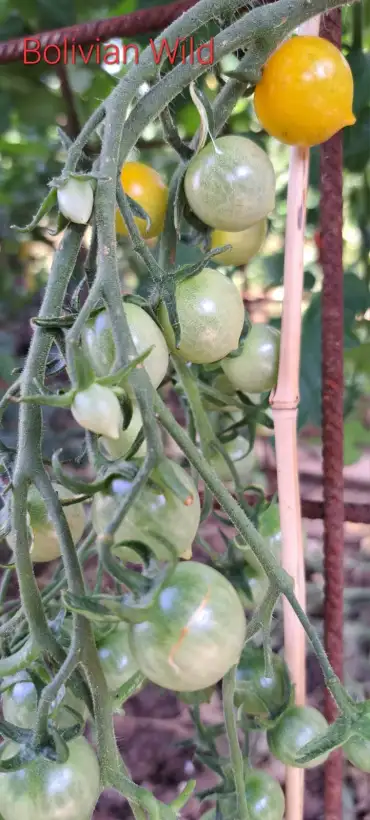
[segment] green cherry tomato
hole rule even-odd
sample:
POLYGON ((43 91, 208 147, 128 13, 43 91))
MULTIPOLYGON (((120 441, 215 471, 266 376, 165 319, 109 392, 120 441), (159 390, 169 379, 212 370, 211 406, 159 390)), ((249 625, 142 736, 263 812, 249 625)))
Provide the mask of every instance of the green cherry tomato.
POLYGON ((59 210, 67 220, 79 224, 87 224, 91 216, 94 200, 94 194, 92 185, 90 180, 79 180, 70 176, 65 184, 57 189, 57 198, 59 210))
POLYGON ((289 676, 288 670, 284 660, 275 653, 271 653, 270 662, 270 669, 266 670, 264 653, 263 649, 247 644, 244 648, 236 672, 235 704, 242 707, 245 713, 252 716, 258 716, 263 718, 276 717, 286 705, 290 695, 289 676))
MULTIPOLYGON (((247 770, 245 777, 245 791, 248 808, 248 816, 249 820, 283 820, 285 809, 285 801, 284 794, 278 782, 267 773, 260 770, 247 770)), ((220 807, 223 820, 234 820, 237 816, 237 803, 234 797, 220 798, 220 807)))
POLYGON ((282 536, 280 524, 279 504, 271 503, 269 507, 260 514, 258 525, 258 529, 261 536, 265 538, 270 548, 276 557, 280 556, 282 544, 282 536))
POLYGON ((95 383, 91 383, 86 389, 78 391, 75 395, 71 407, 71 412, 77 423, 87 430, 118 440, 123 424, 123 416, 119 401, 117 397, 111 388, 95 383))
MULTIPOLYGON (((141 413, 139 408, 134 402, 133 410, 130 422, 126 429, 120 429, 119 439, 113 439, 103 436, 99 440, 99 446, 108 460, 115 460, 120 458, 124 458, 131 448, 138 436, 143 426, 141 413)), ((135 454, 135 459, 143 459, 148 451, 145 439, 135 454)))
POLYGON ((238 662, 245 638, 246 624, 244 613, 236 592, 230 583, 213 568, 199 563, 187 562, 178 564, 169 584, 163 588, 157 600, 150 610, 150 620, 132 626, 131 644, 140 669, 153 682, 176 691, 194 691, 209 687, 221 679, 232 666, 238 662))
MULTIPOLYGON (((23 671, 9 679, 4 679, 2 685, 3 690, 2 697, 2 705, 4 718, 15 725, 25 729, 30 729, 35 727, 37 715, 37 694, 35 686, 27 673, 23 671), (9 688, 4 689, 7 685, 9 688)), ((49 717, 54 720, 58 728, 65 728, 75 725, 78 719, 69 709, 73 710, 86 719, 87 711, 85 704, 81 701, 68 689, 62 687, 56 701, 50 706, 49 717)))
POLYGON ((234 385, 235 389, 248 393, 260 393, 270 391, 276 384, 278 372, 280 341, 280 334, 278 330, 264 324, 254 324, 249 332, 244 342, 241 354, 238 356, 226 358, 221 362, 221 366, 230 382, 234 385))
MULTIPOLYGON (((124 308, 132 337, 138 356, 149 348, 154 347, 143 363, 155 389, 162 381, 168 368, 169 358, 167 346, 162 333, 149 314, 142 307, 130 302, 124 302, 124 308)), ((106 311, 102 310, 91 320, 86 324, 82 337, 83 346, 97 375, 104 376, 110 372, 115 360, 115 349, 109 316, 106 311)))
MULTIPOLYGON (((67 762, 61 764, 50 761, 43 757, 39 757, 30 762, 24 769, 0 774, 0 803, 3 820, 90 820, 101 791, 99 766, 95 753, 83 737, 78 737, 69 744, 69 756, 67 762)), ((7 743, 1 754, 3 760, 15 756, 19 747, 13 743, 7 743)))
POLYGON ((224 136, 210 143, 197 154, 189 163, 184 182, 185 194, 190 207, 197 217, 210 227, 221 230, 235 232, 242 231, 266 217, 275 208, 275 174, 271 161, 265 152, 253 141, 241 136, 224 136))
POLYGON ((358 769, 364 772, 370 773, 370 740, 361 737, 357 735, 354 735, 344 744, 343 751, 349 762, 358 769))
MULTIPOLYGON (((28 492, 27 503, 28 521, 32 537, 32 543, 30 551, 32 562, 45 562, 58 558, 60 554, 60 545, 55 528, 49 517, 46 505, 36 487, 32 485, 28 492)), ((63 507, 75 544, 82 535, 85 524, 85 515, 82 503, 77 503, 63 507)), ((58 483, 53 483, 54 488, 62 501, 69 500, 75 497, 73 493, 58 483)), ((14 550, 15 540, 15 534, 12 530, 7 537, 10 548, 14 550)))
POLYGON ((268 577, 262 568, 258 568, 248 563, 247 559, 241 571, 241 577, 235 577, 234 582, 241 600, 246 611, 251 611, 256 609, 261 603, 267 592, 269 584, 268 577))
POLYGON ((235 284, 220 271, 205 267, 201 272, 179 283, 176 288, 176 302, 181 331, 180 347, 176 349, 174 335, 165 305, 161 303, 158 316, 170 349, 187 361, 202 364, 218 361, 237 348, 244 323, 244 305, 240 294, 235 284))
POLYGON ((228 266, 240 266, 247 265, 250 260, 256 255, 261 248, 265 240, 267 233, 267 220, 264 219, 241 231, 235 232, 218 230, 212 231, 211 244, 211 248, 221 247, 225 245, 231 245, 231 248, 220 253, 213 258, 216 264, 228 266))
POLYGON ((219 373, 217 375, 212 383, 211 387, 221 393, 226 397, 230 399, 230 404, 220 405, 217 400, 213 400, 211 396, 203 396, 203 403, 204 409, 211 411, 215 411, 227 413, 233 412, 236 408, 234 402, 237 398, 235 388, 228 380, 224 373, 219 373))
POLYGON ((123 622, 118 625, 116 629, 108 634, 104 639, 99 642, 98 649, 98 653, 100 661, 108 687, 111 692, 115 692, 125 683, 138 671, 138 667, 129 644, 129 628, 127 624, 123 622))
MULTIPOLYGON (((115 535, 115 544, 135 541, 144 544, 153 551, 158 560, 168 560, 168 550, 164 541, 172 543, 178 555, 187 558, 191 557, 191 547, 200 522, 200 502, 198 492, 189 474, 179 465, 173 462, 173 467, 179 479, 189 491, 194 501, 186 506, 171 490, 165 490, 146 485, 132 505, 122 523, 117 529, 115 535)), ((97 533, 103 532, 111 520, 122 498, 122 494, 128 489, 127 483, 119 479, 112 481, 112 495, 97 494, 94 496, 92 517, 94 527, 97 533)), ((136 553, 128 547, 116 547, 114 551, 124 560, 136 561, 138 557, 136 553)))
MULTIPOLYGON (((222 444, 228 456, 232 461, 241 484, 246 484, 251 481, 251 477, 256 464, 256 457, 254 451, 248 452, 249 446, 248 442, 242 436, 238 435, 234 439, 222 444)), ((210 463, 220 479, 224 482, 232 482, 233 478, 227 463, 220 452, 216 451, 214 455, 210 458, 210 463)))
POLYGON ((327 731, 328 724, 324 716, 315 708, 307 706, 291 706, 284 713, 276 725, 267 734, 268 743, 270 751, 275 757, 286 765, 301 768, 312 768, 325 762, 329 753, 322 754, 309 763, 304 765, 297 763, 297 758, 306 744, 317 739, 327 731))

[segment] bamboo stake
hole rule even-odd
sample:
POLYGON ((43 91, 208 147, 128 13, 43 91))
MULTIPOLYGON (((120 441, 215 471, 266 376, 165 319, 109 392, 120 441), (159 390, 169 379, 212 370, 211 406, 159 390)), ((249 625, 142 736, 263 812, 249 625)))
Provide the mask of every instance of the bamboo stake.
MULTIPOLYGON (((278 384, 271 399, 275 430, 278 492, 282 535, 282 565, 294 581, 295 593, 303 609, 306 605, 304 550, 301 515, 297 443, 297 418, 299 399, 299 374, 301 331, 301 307, 303 287, 303 258, 309 163, 309 149, 292 147, 290 158, 284 272, 284 292, 278 384)), ((305 702, 306 684, 305 655, 306 651, 304 631, 288 602, 284 599, 283 605, 285 646, 285 656, 296 690, 296 703, 302 706, 305 702)), ((286 820, 303 820, 304 808, 304 770, 286 767, 286 820)), ((300 28, 299 34, 318 35, 320 18, 315 18, 300 28)))

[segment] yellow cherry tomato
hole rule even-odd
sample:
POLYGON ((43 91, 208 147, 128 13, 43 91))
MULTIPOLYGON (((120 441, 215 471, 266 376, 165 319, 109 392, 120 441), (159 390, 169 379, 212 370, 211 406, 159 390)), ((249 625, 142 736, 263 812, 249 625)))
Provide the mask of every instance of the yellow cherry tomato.
POLYGON ((351 70, 347 61, 338 49, 324 38, 313 36, 295 36, 284 43, 268 60, 264 67, 262 79, 256 88, 254 98, 255 111, 262 126, 268 133, 283 143, 308 147, 319 144, 327 140, 344 127, 356 123, 352 109, 354 88, 351 70))
POLYGON ((262 219, 241 232, 231 232, 219 230, 213 230, 211 238, 211 249, 225 245, 231 245, 231 249, 223 252, 214 257, 215 264, 239 266, 247 264, 259 251, 266 237, 267 231, 267 219, 262 219))
MULTIPOLYGON (((145 211, 151 219, 151 224, 148 231, 144 220, 136 217, 135 221, 143 237, 148 238, 157 237, 163 229, 168 199, 168 189, 159 174, 149 166, 138 162, 127 162, 122 168, 120 177, 122 186, 126 194, 138 203, 145 211)), ((116 232, 127 237, 128 232, 121 214, 118 210, 116 216, 116 232)))

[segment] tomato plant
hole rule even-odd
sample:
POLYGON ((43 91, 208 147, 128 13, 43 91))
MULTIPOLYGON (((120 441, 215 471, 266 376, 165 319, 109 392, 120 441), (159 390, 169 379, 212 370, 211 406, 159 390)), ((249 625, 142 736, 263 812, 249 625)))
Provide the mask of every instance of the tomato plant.
MULTIPOLYGON (((147 238, 157 237, 161 232, 163 228, 168 198, 168 190, 160 175, 151 167, 139 162, 127 162, 122 167, 120 179, 125 193, 141 206, 149 216, 151 223, 148 229, 143 219, 136 217, 135 221, 142 235, 147 238)), ((116 213, 116 232, 125 236, 128 235, 127 227, 119 211, 116 213)))
POLYGON ((280 337, 279 330, 263 324, 254 324, 250 330, 243 344, 240 355, 226 358, 220 363, 227 377, 236 389, 252 394, 270 391, 276 384, 278 372, 280 337))
MULTIPOLYGON (((130 548, 117 546, 123 542, 139 542, 150 548, 159 560, 164 560, 169 556, 166 542, 171 543, 179 556, 190 557, 192 544, 199 526, 200 514, 200 503, 197 490, 190 476, 180 465, 173 463, 173 468, 179 480, 188 490, 193 499, 191 504, 186 504, 169 489, 146 486, 142 493, 132 506, 124 520, 115 532, 115 552, 126 560, 136 560, 138 555, 130 548)), ((109 523, 127 487, 127 483, 118 480, 112 483, 113 495, 97 494, 94 499, 92 516, 96 532, 101 533, 109 523)))
POLYGON ((219 138, 202 149, 189 163, 184 182, 187 200, 194 214, 207 225, 215 229, 234 232, 243 231, 272 212, 275 206, 275 173, 269 157, 255 142, 244 137, 231 135, 219 138))
POLYGON ((271 753, 279 760, 287 765, 301 768, 310 768, 322 764, 327 758, 329 754, 322 754, 309 763, 304 765, 297 763, 297 758, 305 745, 325 733, 328 727, 327 721, 319 711, 310 706, 291 706, 286 711, 275 726, 268 733, 268 742, 271 753))
MULTIPOLYGON (((78 820, 91 820, 91 816, 101 790, 99 765, 95 753, 82 736, 69 743, 69 756, 67 762, 61 764, 52 762, 43 757, 39 757, 33 760, 23 769, 0 774, 0 792, 1 812, 4 820, 78 820)), ((2 760, 12 757, 17 751, 17 746, 10 742, 1 753, 2 760)))
MULTIPOLYGON (((60 545, 55 528, 49 516, 45 503, 36 487, 32 485, 29 490, 27 501, 28 518, 31 535, 31 545, 30 554, 33 562, 43 562, 55 559, 60 556, 60 545)), ((75 544, 82 535, 85 524, 85 517, 82 503, 76 503, 63 507, 75 544)), ((58 483, 54 483, 54 488, 57 492, 61 501, 67 501, 75 498, 73 493, 58 483)), ((10 547, 14 550, 15 534, 12 530, 7 538, 10 547)))
POLYGON ((129 644, 129 630, 128 625, 124 623, 120 623, 117 627, 106 636, 98 642, 98 654, 108 687, 110 691, 115 692, 135 674, 138 668, 129 644))
MULTIPOLYGON (((8 538, 13 554, 0 579, 0 674, 4 719, 0 724, 4 744, 0 751, 0 820, 90 820, 101 787, 125 796, 135 818, 174 818, 183 814, 193 782, 165 805, 142 785, 135 786, 121 757, 114 730, 130 724, 126 713, 114 727, 112 717, 120 700, 128 714, 139 702, 125 704, 149 683, 180 694, 195 729, 187 739, 198 759, 213 772, 205 795, 216 804, 216 820, 283 820, 284 800, 280 786, 265 773, 250 771, 249 732, 265 727, 270 750, 285 764, 307 767, 319 764, 342 739, 348 758, 367 770, 366 707, 349 698, 281 565, 282 537, 278 504, 268 506, 271 488, 257 465, 261 449, 272 450, 276 442, 260 442, 267 430, 276 440, 279 504, 284 526, 284 565, 295 546, 289 539, 289 510, 294 521, 298 500, 285 492, 295 485, 295 380, 282 379, 289 419, 281 442, 279 424, 274 430, 274 393, 280 365, 280 319, 284 316, 280 375, 297 368, 302 313, 302 404, 298 425, 319 421, 320 389, 319 324, 329 305, 319 291, 327 286, 327 229, 340 199, 340 152, 322 150, 321 257, 325 275, 321 278, 313 235, 317 234, 317 151, 313 152, 307 199, 306 194, 307 151, 300 148, 325 138, 352 119, 352 78, 345 59, 322 38, 289 37, 310 17, 326 13, 329 0, 282 0, 245 9, 235 0, 217 0, 215 14, 220 31, 214 41, 214 69, 181 53, 191 34, 198 41, 210 21, 210 0, 200 0, 166 31, 179 54, 173 61, 166 47, 155 63, 156 40, 115 77, 103 70, 73 71, 56 86, 54 67, 28 72, 48 96, 54 113, 41 148, 7 103, 7 76, 0 91, 3 122, 1 146, 2 214, 8 197, 7 180, 16 173, 27 184, 15 210, 25 209, 15 234, 1 233, 2 270, 13 290, 38 287, 38 275, 17 250, 24 225, 29 255, 40 242, 45 246, 42 304, 32 323, 32 335, 19 333, 15 381, 1 358, 0 387, 7 382, 0 404, 0 482, 0 538, 8 538), (294 630, 283 635, 288 609, 280 605, 282 595, 309 638, 341 718, 332 727, 311 707, 295 706, 281 644, 298 690, 294 630), (31 195, 36 167, 44 169, 42 186, 51 190, 37 208, 31 195), (176 130, 183 102, 198 120, 198 131, 176 130), (80 427, 59 431, 58 408, 70 408, 80 427), (97 756, 76 733, 87 716, 97 756), (288 171, 287 150, 268 135, 298 146, 288 171), (63 554, 58 564, 32 572, 32 561, 46 561, 63 554), (305 270, 303 311, 299 260, 305 259, 313 270, 305 270), (262 633, 263 649, 249 645, 257 629, 262 633), (205 704, 221 712, 210 726, 205 704), (68 136, 54 125, 63 118, 63 103, 68 136), (259 256, 271 219, 265 259, 259 256), (252 261, 247 278, 236 268, 252 261), (66 515, 52 493, 50 481, 55 485, 66 515), (49 684, 50 705, 39 693, 49 684), (74 111, 74 84, 82 92, 74 111), (261 129, 252 111, 253 92, 261 129), (91 97, 80 87, 93 82, 91 97), (317 740, 311 760, 306 746, 317 740), (75 133, 77 112, 83 128, 75 133)), ((344 139, 345 181, 344 238, 351 237, 343 259, 352 266, 344 281, 344 339, 351 344, 351 377, 345 391, 344 411, 357 400, 367 375, 361 342, 366 339, 368 309, 366 151, 360 140, 368 118, 367 63, 361 50, 358 3, 343 24, 353 73, 360 77, 353 108, 359 121, 344 139)), ((42 18, 22 21, 32 32, 68 24, 66 7, 43 0, 42 18)), ((286 816, 294 816, 291 794, 298 794, 288 783, 286 816)), ((14 28, 10 7, 1 22, 14 28)), ((335 18, 324 19, 331 37, 335 18)), ((302 780, 298 772, 289 774, 300 788, 302 780)), ((335 381, 324 377, 323 390, 335 381)))
MULTIPOLYGON (((27 673, 23 671, 9 679, 5 678, 2 683, 3 692, 1 698, 4 718, 15 725, 26 729, 35 727, 38 701, 36 687, 27 673)), ((63 687, 57 701, 51 705, 49 715, 60 729, 75 725, 78 719, 76 712, 84 718, 86 714, 86 708, 84 703, 77 698, 70 690, 63 687)))
POLYGON ((205 267, 202 272, 179 283, 176 289, 176 303, 181 331, 180 347, 176 350, 174 334, 169 321, 167 310, 162 302, 159 311, 159 320, 170 348, 184 359, 192 362, 204 364, 217 361, 225 356, 238 346, 244 322, 244 305, 236 285, 219 271, 205 267))
MULTIPOLYGON (((131 302, 125 302, 125 310, 133 341, 138 355, 143 353, 153 346, 153 349, 144 361, 144 366, 154 386, 158 387, 166 373, 169 361, 167 346, 160 330, 149 314, 139 306, 131 302)), ((83 341, 84 347, 89 356, 92 365, 98 376, 105 376, 111 370, 115 359, 115 350, 110 321, 107 311, 102 310, 95 317, 86 324, 83 334, 83 341)))
POLYGON ((262 246, 267 234, 267 219, 257 222, 244 230, 237 232, 232 232, 221 230, 215 230, 212 232, 211 243, 211 248, 221 247, 225 245, 231 245, 231 248, 218 254, 215 258, 217 264, 229 266, 238 266, 247 265, 250 260, 258 253, 262 246))
POLYGON ((355 118, 352 111, 353 95, 353 79, 350 67, 342 53, 326 39, 312 36, 290 38, 275 51, 264 66, 262 79, 257 85, 254 97, 255 110, 262 126, 267 132, 282 142, 292 145, 312 146, 324 142, 345 126, 354 124, 355 118))
POLYGON ((236 675, 235 702, 237 706, 241 706, 246 714, 265 718, 277 716, 286 705, 290 694, 289 689, 289 674, 284 659, 274 652, 270 654, 270 666, 267 670, 264 650, 260 648, 247 644, 244 648, 237 668, 236 675))
POLYGON ((149 679, 161 686, 179 691, 194 691, 208 687, 220 680, 230 667, 238 661, 244 643, 246 624, 242 607, 231 584, 211 567, 193 562, 187 562, 178 565, 170 582, 161 592, 150 613, 150 620, 133 625, 131 636, 131 645, 140 668, 149 679))

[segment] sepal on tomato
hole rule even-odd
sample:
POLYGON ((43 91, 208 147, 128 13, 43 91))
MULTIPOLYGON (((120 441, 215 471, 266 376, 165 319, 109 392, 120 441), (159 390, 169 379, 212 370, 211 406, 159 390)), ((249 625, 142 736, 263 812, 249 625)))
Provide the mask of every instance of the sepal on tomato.
POLYGON ((147 678, 143 675, 141 671, 137 671, 131 678, 120 687, 114 695, 113 701, 117 708, 121 708, 126 701, 134 695, 140 692, 147 683, 147 678))
POLYGON ((9 656, 0 659, 0 678, 11 676, 22 670, 27 668, 30 664, 38 658, 40 654, 40 649, 33 638, 30 636, 22 647, 16 652, 9 656))
POLYGON ((353 733, 353 723, 350 718, 343 714, 341 714, 334 723, 330 725, 326 732, 317 738, 311 741, 301 748, 301 753, 296 757, 297 763, 301 766, 305 766, 323 755, 327 755, 335 749, 341 747, 349 738, 353 733))
POLYGON ((47 195, 40 206, 37 212, 29 224, 23 227, 20 227, 15 225, 11 225, 11 228, 16 230, 20 232, 28 232, 33 230, 38 224, 44 215, 45 216, 51 210, 56 203, 57 199, 57 191, 53 188, 47 195))
POLYGON ((213 109, 211 104, 208 98, 193 80, 190 84, 189 89, 190 95, 200 117, 200 126, 198 132, 196 149, 194 155, 202 149, 206 143, 208 134, 213 142, 215 134, 215 127, 213 109))

